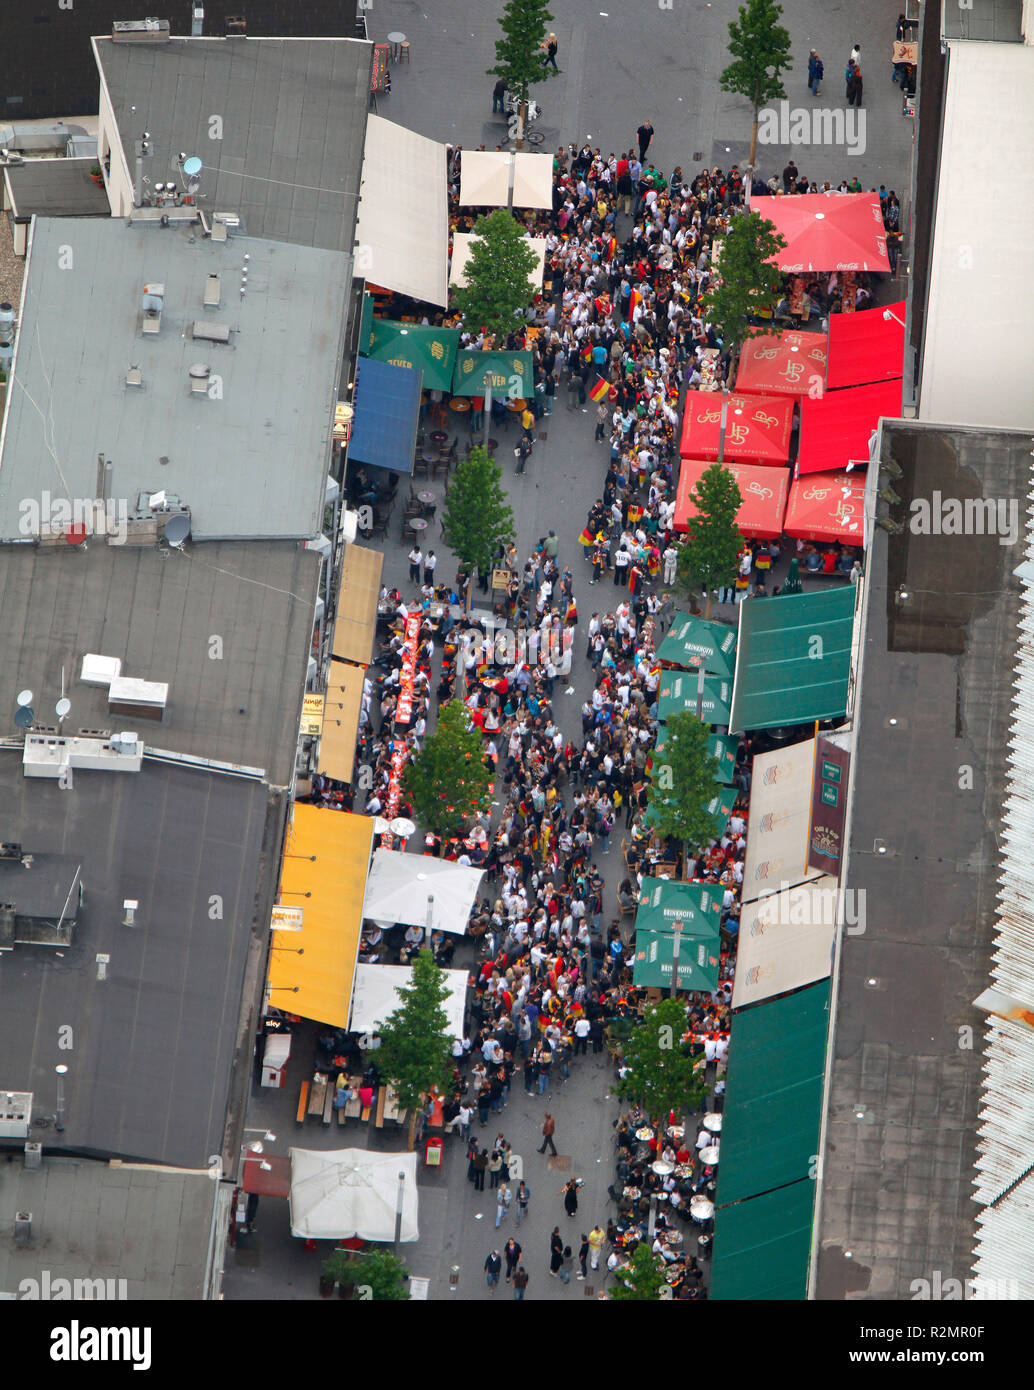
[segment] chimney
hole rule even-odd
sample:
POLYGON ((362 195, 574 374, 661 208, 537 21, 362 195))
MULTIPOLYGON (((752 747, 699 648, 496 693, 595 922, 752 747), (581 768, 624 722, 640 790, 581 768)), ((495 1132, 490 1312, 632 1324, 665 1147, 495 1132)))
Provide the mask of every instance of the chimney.
POLYGON ((208 391, 208 381, 210 374, 210 367, 201 363, 196 363, 189 368, 190 388, 192 394, 206 396, 208 391))
POLYGON ((97 972, 96 977, 98 981, 105 981, 107 978, 107 968, 110 961, 110 954, 97 954, 96 958, 97 972))
POLYGON ((32 1226, 33 1216, 31 1212, 24 1212, 18 1211, 15 1218, 15 1245, 19 1248, 26 1248, 32 1243, 32 1226))
POLYGON ((191 0, 191 36, 197 37, 203 36, 204 12, 204 8, 202 0, 191 0))
POLYGON ((26 1171, 37 1171, 41 1168, 42 1152, 42 1144, 38 1142, 27 1141, 24 1146, 24 1167, 26 1171))

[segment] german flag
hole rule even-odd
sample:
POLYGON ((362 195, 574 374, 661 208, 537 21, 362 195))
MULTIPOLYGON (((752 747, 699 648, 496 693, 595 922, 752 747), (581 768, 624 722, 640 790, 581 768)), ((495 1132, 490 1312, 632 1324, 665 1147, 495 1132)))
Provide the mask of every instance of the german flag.
POLYGON ((608 395, 609 389, 608 383, 602 376, 598 376, 588 392, 590 399, 597 403, 601 401, 608 395))
POLYGON ((582 530, 577 542, 587 549, 593 545, 593 538, 592 534, 587 527, 582 530))

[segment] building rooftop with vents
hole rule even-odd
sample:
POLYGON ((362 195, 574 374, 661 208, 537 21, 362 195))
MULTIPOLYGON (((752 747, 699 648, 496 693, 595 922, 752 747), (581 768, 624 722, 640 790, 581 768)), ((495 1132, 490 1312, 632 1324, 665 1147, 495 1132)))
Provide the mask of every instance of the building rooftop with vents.
POLYGON ((0 541, 23 540, 35 534, 59 498, 75 506, 100 496, 98 456, 112 463, 106 499, 131 517, 141 513, 141 494, 164 494, 189 510, 194 540, 311 538, 321 529, 343 343, 351 261, 340 252, 247 238, 209 239, 199 221, 160 223, 75 218, 35 220, 0 438, 0 541))

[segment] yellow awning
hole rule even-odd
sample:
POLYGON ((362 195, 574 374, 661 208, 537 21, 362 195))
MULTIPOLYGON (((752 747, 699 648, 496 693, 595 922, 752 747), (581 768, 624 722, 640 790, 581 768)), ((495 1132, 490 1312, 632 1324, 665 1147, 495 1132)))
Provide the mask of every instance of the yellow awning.
POLYGON ((318 763, 319 771, 334 779, 350 782, 352 778, 358 725, 365 675, 363 668, 335 660, 331 665, 331 673, 326 694, 318 763))
POLYGON ((350 543, 346 548, 340 574, 332 653, 334 657, 366 666, 370 663, 376 626, 376 611, 381 581, 382 553, 350 543))
POLYGON ((303 913, 302 931, 274 931, 269 970, 269 1002, 275 1007, 330 1026, 347 1028, 358 948, 374 821, 364 816, 295 803, 282 869, 281 901, 288 906, 301 906, 303 913))

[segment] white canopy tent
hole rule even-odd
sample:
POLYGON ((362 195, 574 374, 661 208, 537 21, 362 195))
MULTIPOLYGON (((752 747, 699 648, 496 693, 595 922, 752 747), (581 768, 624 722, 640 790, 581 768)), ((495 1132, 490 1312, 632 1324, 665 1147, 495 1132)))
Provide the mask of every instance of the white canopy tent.
POLYGON ((448 301, 448 218, 445 146, 372 114, 368 117, 356 236, 355 271, 372 283, 446 308, 448 301))
POLYGON ((353 1237, 376 1242, 394 1241, 400 1173, 404 1173, 401 1242, 419 1240, 416 1153, 382 1153, 359 1149, 317 1151, 291 1147, 290 1220, 292 1236, 308 1239, 348 1239, 353 1237))
POLYGON ((750 830, 745 857, 742 897, 744 906, 755 899, 820 876, 820 870, 809 868, 807 864, 815 748, 815 739, 811 739, 756 756, 753 763, 749 820, 750 830))
MULTIPOLYGON (((476 240, 474 234, 455 232, 453 236, 453 254, 449 281, 451 285, 466 286, 465 268, 471 253, 471 243, 476 240)), ((543 279, 546 238, 527 238, 537 258, 537 263, 529 275, 529 282, 536 293, 542 288, 543 279)))
MULTIPOLYGON (((356 969, 349 1030, 355 1032, 374 1032, 378 1024, 382 1023, 403 1003, 397 988, 410 986, 412 972, 410 967, 373 964, 359 964, 356 969)), ((449 1019, 450 1037, 463 1038, 463 1030, 468 972, 464 970, 446 970, 445 974, 450 994, 442 1005, 449 1019)))
POLYGON ((838 907, 837 880, 825 874, 816 880, 751 902, 743 908, 738 937, 737 963, 732 1003, 734 1010, 830 977, 838 907))
POLYGON ((460 201, 462 205, 507 207, 509 203, 509 175, 511 164, 514 171, 513 207, 552 209, 553 159, 551 154, 463 151, 461 167, 460 201))
POLYGON ((433 898, 430 929, 458 934, 465 932, 484 870, 426 856, 412 855, 397 851, 379 849, 374 853, 372 867, 367 879, 363 913, 365 918, 384 923, 426 926, 428 922, 428 899, 433 898))

